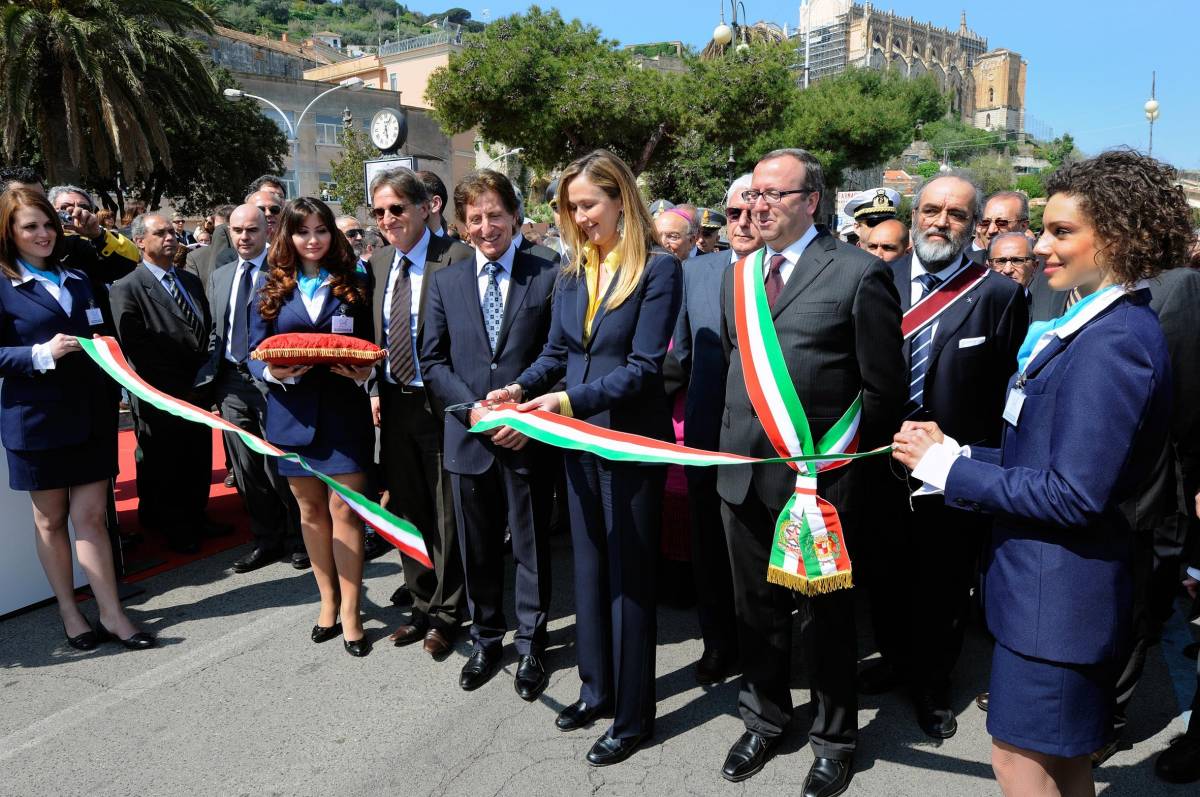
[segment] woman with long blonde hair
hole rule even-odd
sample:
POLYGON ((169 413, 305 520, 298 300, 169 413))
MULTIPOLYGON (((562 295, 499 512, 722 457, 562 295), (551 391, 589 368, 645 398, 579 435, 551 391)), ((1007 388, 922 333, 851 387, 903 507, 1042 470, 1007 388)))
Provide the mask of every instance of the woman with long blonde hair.
MULTIPOLYGON (((570 164, 560 176, 558 194, 563 236, 575 257, 564 268, 555 293, 549 339, 540 357, 513 384, 489 394, 488 399, 524 401, 520 410, 538 409, 576 417, 598 426, 670 441, 673 437, 671 417, 664 395, 662 369, 681 299, 681 265, 673 255, 653 253, 654 226, 638 192, 633 172, 609 151, 598 150, 570 164), (565 390, 545 393, 565 378, 565 390)), ((564 452, 574 554, 578 667, 582 684, 579 700, 562 711, 555 722, 561 731, 575 730, 604 715, 615 720, 587 754, 588 764, 601 767, 624 760, 653 735, 655 708, 655 656, 656 630, 654 572, 658 552, 665 467, 610 462, 585 453, 564 452)), ((497 444, 518 447, 525 443, 517 431, 505 428, 493 438, 497 444)))

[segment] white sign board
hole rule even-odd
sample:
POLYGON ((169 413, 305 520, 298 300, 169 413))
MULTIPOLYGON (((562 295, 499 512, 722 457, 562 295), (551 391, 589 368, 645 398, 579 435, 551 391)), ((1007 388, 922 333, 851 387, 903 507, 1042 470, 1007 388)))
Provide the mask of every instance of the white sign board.
POLYGON ((844 215, 843 210, 845 206, 860 191, 839 191, 836 195, 835 205, 836 215, 836 223, 835 232, 845 224, 854 222, 852 217, 844 215))
POLYGON ((371 196, 370 187, 372 180, 379 174, 400 167, 404 167, 414 170, 418 169, 415 157, 403 156, 368 160, 364 161, 364 194, 367 206, 371 207, 371 196))

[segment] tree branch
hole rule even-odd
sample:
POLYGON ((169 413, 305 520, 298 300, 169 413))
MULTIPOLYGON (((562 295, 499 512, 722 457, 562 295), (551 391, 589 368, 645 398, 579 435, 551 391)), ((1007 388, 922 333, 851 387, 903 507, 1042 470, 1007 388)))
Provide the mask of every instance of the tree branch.
POLYGON ((660 143, 666 132, 666 123, 660 123, 658 127, 648 140, 643 148, 642 152, 633 170, 635 176, 640 175, 646 168, 658 144, 660 143))

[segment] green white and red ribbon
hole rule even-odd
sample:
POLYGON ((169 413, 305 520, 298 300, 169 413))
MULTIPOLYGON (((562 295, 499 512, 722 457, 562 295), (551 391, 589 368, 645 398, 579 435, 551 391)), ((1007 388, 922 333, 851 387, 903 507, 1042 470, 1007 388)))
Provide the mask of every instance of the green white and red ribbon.
POLYGON ((229 421, 161 391, 148 384, 130 366, 116 340, 110 337, 85 338, 80 336, 78 340, 87 355, 113 379, 138 399, 166 413, 225 432, 237 435, 251 450, 266 456, 290 460, 297 463, 343 499, 358 516, 403 553, 428 567, 433 567, 420 531, 413 525, 389 512, 378 504, 310 466, 301 456, 280 449, 265 440, 247 432, 229 421))

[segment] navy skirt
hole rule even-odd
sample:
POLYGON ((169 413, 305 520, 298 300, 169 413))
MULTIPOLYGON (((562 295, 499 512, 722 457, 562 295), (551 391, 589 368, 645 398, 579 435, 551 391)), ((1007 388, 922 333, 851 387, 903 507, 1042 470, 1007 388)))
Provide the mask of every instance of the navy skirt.
POLYGON ((1114 666, 1111 662, 1083 665, 1052 662, 1024 656, 997 643, 994 648, 991 676, 987 729, 993 738, 1019 748, 1065 758, 1087 755, 1103 747, 1109 741, 1115 682, 1114 666))
POLYGON ((49 490, 83 485, 98 481, 107 481, 115 478, 118 472, 117 433, 114 407, 112 423, 83 443, 71 446, 39 450, 6 450, 10 488, 17 491, 49 490))
MULTIPOLYGON (((361 472, 369 473, 373 464, 374 454, 373 428, 368 422, 365 428, 372 434, 356 439, 331 439, 322 432, 322 427, 318 425, 312 442, 304 446, 295 447, 277 444, 279 448, 301 455, 314 468, 329 476, 361 472)), ((279 459, 278 463, 279 473, 285 477, 313 476, 310 472, 291 460, 279 459)))

